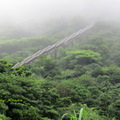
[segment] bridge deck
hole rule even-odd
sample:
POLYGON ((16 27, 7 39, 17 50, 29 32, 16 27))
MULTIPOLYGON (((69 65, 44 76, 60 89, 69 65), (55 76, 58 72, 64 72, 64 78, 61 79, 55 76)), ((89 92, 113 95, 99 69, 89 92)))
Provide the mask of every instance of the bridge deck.
POLYGON ((65 38, 60 41, 57 41, 59 42, 52 44, 54 45, 49 45, 49 46, 43 49, 38 51, 32 55, 27 57, 27 59, 26 57, 23 61, 19 62, 12 67, 13 68, 27 64, 31 63, 32 62, 36 59, 41 55, 48 53, 50 53, 57 49, 65 44, 72 42, 74 39, 75 38, 79 35, 87 31, 93 27, 94 26, 94 22, 93 24, 89 25, 82 29, 80 29, 80 30, 65 38))

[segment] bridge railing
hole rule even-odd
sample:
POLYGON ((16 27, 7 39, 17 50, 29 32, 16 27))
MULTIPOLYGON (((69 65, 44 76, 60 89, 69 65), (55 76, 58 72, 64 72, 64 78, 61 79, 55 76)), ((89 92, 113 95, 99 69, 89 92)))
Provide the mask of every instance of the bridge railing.
POLYGON ((23 60, 24 61, 19 62, 12 67, 13 68, 27 64, 31 63, 33 61, 39 57, 39 56, 43 54, 50 53, 50 52, 55 50, 64 45, 65 44, 69 43, 67 42, 72 42, 74 38, 78 36, 86 31, 90 29, 94 26, 94 23, 93 23, 89 25, 82 29, 81 29, 78 31, 67 37, 66 37, 60 41, 57 42, 52 45, 50 45, 47 47, 43 49, 38 51, 32 55, 30 56, 29 56, 23 60))

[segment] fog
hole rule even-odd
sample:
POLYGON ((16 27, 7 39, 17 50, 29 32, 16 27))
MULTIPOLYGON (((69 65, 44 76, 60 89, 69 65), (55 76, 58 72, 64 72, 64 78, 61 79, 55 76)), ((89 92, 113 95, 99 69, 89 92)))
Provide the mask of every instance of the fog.
POLYGON ((73 18, 76 16, 81 16, 81 17, 86 19, 91 22, 97 21, 100 20, 104 20, 108 21, 111 20, 115 20, 119 21, 120 17, 120 0, 0 0, 0 26, 10 25, 17 26, 25 28, 32 26, 42 25, 49 21, 59 18, 64 18, 68 19, 73 18))

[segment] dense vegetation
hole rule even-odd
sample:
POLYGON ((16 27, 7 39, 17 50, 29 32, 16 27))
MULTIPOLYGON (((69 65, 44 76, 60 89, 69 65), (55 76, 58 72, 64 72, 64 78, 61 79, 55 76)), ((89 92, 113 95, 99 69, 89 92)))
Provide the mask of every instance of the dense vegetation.
MULTIPOLYGON (((59 51, 57 60, 48 56, 43 56, 39 59, 33 64, 16 68, 12 68, 10 62, 3 60, 0 61, 0 118, 3 120, 62 120, 76 120, 75 117, 78 118, 80 109, 83 108, 85 109, 84 115, 87 117, 83 120, 120 120, 120 62, 119 64, 120 58, 120 31, 119 33, 120 27, 114 24, 101 23, 97 23, 93 29, 88 33, 80 38, 79 37, 76 44, 75 42, 73 48, 63 49, 62 47, 59 51)), ((44 44, 47 45, 48 43, 44 44)))
POLYGON ((23 60, 26 57, 33 54, 34 53, 39 50, 58 41, 59 41, 65 37, 70 35, 71 33, 75 32, 86 25, 86 21, 78 17, 75 18, 71 20, 72 19, 68 19, 63 18, 55 20, 53 20, 48 22, 44 25, 39 28, 39 26, 34 28, 34 27, 28 30, 23 30, 16 26, 11 26, 1 27, 0 34, 0 58, 3 58, 9 60, 9 62, 10 62, 14 64, 19 61, 23 60))

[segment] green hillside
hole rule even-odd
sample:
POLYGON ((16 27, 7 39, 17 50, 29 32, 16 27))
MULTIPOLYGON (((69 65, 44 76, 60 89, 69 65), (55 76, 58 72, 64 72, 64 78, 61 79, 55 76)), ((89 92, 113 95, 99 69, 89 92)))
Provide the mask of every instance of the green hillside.
POLYGON ((0 58, 3 59, 8 59, 9 61, 10 62, 14 64, 22 60, 26 57, 30 56, 31 55, 37 51, 46 47, 58 41, 59 41, 65 37, 69 36, 70 35, 74 32, 75 32, 84 27, 88 24, 87 22, 82 20, 81 18, 77 17, 72 20, 64 19, 61 18, 56 20, 47 22, 46 24, 40 27, 38 26, 35 31, 35 28, 31 28, 30 30, 27 30, 31 32, 26 33, 26 31, 21 29, 18 29, 17 26, 6 26, 6 28, 0 30, 0 58), (62 22, 61 20, 62 19, 62 22))
MULTIPOLYGON (((32 64, 24 66, 13 68, 11 63, 16 63, 39 49, 41 49, 60 40, 63 37, 70 34, 74 31, 78 29, 76 25, 72 25, 71 30, 65 30, 59 33, 58 35, 58 31, 55 36, 51 30, 50 34, 40 37, 28 37, 16 39, 0 41, 0 52, 1 57, 0 66, 0 119, 3 120, 120 120, 120 55, 120 25, 116 23, 97 22, 90 32, 83 35, 75 40, 73 47, 63 48, 59 49, 57 54, 57 58, 55 59, 50 56, 42 56, 36 61, 32 64), (80 109, 83 110, 82 119, 78 119, 80 109)), ((53 31, 57 31, 59 27, 54 27, 53 31)))

